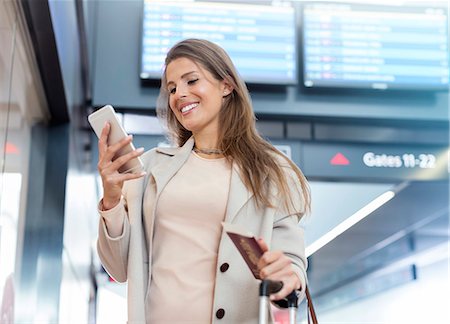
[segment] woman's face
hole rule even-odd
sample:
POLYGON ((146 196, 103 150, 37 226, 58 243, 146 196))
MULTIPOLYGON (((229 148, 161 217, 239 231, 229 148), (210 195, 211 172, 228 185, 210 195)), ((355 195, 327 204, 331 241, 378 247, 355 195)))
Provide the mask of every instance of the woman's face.
POLYGON ((188 130, 192 132, 194 136, 201 133, 213 135, 217 135, 219 120, 219 113, 222 107, 223 97, 230 93, 230 88, 224 80, 220 81, 214 78, 211 73, 193 61, 187 58, 178 58, 169 63, 166 69, 166 78, 167 82, 166 86, 169 94, 169 104, 178 121, 188 130))

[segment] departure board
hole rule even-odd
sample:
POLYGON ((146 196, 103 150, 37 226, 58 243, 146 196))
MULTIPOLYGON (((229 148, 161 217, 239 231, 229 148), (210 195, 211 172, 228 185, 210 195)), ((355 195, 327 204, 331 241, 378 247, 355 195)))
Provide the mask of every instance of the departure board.
POLYGON ((436 90, 447 89, 449 84, 447 14, 443 8, 436 8, 413 6, 381 6, 357 4, 319 3, 305 3, 302 7, 303 86, 311 88, 319 87, 393 89, 436 90))
POLYGON ((295 84, 297 80, 297 50, 295 16, 295 10, 290 2, 280 2, 276 3, 256 1, 237 2, 222 1, 163 1, 145 0, 144 5, 142 39, 141 68, 140 75, 141 79, 159 79, 162 73, 165 56, 168 50, 178 41, 188 38, 200 38, 207 39, 223 47, 231 57, 239 73, 246 82, 258 84, 295 84))

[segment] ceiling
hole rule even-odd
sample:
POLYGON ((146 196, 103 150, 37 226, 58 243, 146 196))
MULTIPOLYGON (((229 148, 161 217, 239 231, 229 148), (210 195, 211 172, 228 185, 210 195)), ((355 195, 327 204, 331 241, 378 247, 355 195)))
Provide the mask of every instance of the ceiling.
MULTIPOLYGON (((359 279, 367 277, 383 270, 396 271, 401 266, 411 266, 435 247, 447 244, 449 237, 449 185, 447 181, 439 182, 412 182, 402 186, 401 190, 397 192, 395 197, 327 244, 309 257, 309 265, 308 274, 310 290, 312 294, 320 304, 321 298, 329 301, 334 292, 342 291, 342 288, 359 279)), ((353 204, 351 195, 346 200, 349 204, 353 204)), ((446 253, 441 254, 441 258, 447 257, 446 253)), ((353 290, 353 294, 358 294, 357 290, 353 290)), ((412 277, 416 275, 414 269, 412 277)))

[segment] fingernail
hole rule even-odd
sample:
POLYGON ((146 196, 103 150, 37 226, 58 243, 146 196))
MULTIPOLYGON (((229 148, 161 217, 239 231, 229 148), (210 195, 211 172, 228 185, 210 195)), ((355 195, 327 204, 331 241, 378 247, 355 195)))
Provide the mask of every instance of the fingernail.
POLYGON ((147 174, 144 170, 143 173, 142 171, 140 175, 143 176, 147 174))
POLYGON ((141 152, 145 151, 144 150, 144 149, 145 148, 141 147, 137 149, 136 150, 136 151, 141 152))

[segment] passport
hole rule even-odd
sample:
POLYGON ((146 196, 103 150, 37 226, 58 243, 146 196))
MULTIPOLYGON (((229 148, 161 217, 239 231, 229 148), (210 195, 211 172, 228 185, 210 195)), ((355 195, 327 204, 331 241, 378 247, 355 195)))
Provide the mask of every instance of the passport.
POLYGON ((260 279, 259 272, 257 265, 260 258, 263 254, 263 251, 260 247, 256 239, 251 232, 246 231, 234 224, 222 223, 223 227, 225 231, 237 248, 253 275, 256 279, 260 279))

